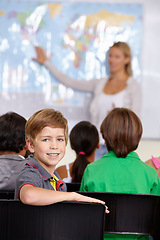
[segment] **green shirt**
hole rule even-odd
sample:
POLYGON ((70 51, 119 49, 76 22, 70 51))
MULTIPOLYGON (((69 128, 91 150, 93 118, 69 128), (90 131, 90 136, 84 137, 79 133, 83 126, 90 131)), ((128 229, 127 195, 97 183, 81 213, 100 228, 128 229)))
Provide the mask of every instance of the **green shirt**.
MULTIPOLYGON (((107 153, 99 160, 88 165, 85 170, 84 173, 81 184, 80 191, 101 192, 129 193, 149 194, 153 194, 160 195, 160 185, 158 176, 155 170, 139 159, 138 155, 134 152, 129 153, 126 158, 117 158, 114 152, 112 151, 107 153)), ((109 234, 105 234, 105 239, 129 239, 127 240, 136 239, 150 239, 146 236, 121 235, 109 234)))

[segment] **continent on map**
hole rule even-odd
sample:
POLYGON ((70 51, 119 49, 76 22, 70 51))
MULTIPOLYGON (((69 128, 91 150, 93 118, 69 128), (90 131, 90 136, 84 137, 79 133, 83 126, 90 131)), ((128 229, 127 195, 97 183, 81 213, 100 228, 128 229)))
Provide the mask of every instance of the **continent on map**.
POLYGON ((50 13, 50 18, 52 18, 59 14, 60 14, 60 13, 62 9, 62 4, 54 3, 49 3, 48 5, 48 9, 50 13))
POLYGON ((86 20, 84 28, 88 29, 89 28, 94 27, 92 26, 96 26, 101 22, 99 21, 103 21, 105 23, 106 27, 109 26, 109 27, 114 26, 122 26, 120 25, 124 22, 130 21, 134 21, 135 19, 135 17, 134 16, 130 16, 118 13, 113 13, 106 10, 102 10, 98 12, 93 14, 86 17, 86 20))
POLYGON ((122 14, 118 14, 110 12, 106 10, 102 10, 100 11, 95 13, 87 16, 83 15, 79 15, 75 17, 74 22, 73 21, 67 29, 66 29, 63 41, 63 44, 62 44, 64 48, 69 48, 74 54, 74 58, 73 63, 76 69, 77 68, 78 68, 82 62, 84 53, 88 51, 88 49, 94 40, 100 41, 99 40, 99 35, 102 34, 102 30, 98 30, 101 24, 102 25, 103 23, 103 31, 105 32, 107 28, 115 26, 118 27, 122 27, 122 23, 125 22, 130 22, 135 20, 135 17, 122 14))
POLYGON ((4 14, 6 13, 4 11, 0 11, 0 16, 4 14))
MULTIPOLYGON (((8 19, 15 18, 17 19, 20 25, 20 33, 21 33, 23 38, 30 40, 34 38, 38 30, 39 31, 42 27, 46 26, 45 19, 44 21, 44 16, 47 12, 47 10, 49 11, 49 15, 51 19, 55 17, 56 15, 60 14, 62 7, 62 5, 57 3, 50 3, 48 4, 42 4, 37 6, 34 10, 32 8, 32 10, 28 8, 25 12, 10 11, 8 14, 8 19)), ((1 10, 0 15, 5 14, 1 10)))

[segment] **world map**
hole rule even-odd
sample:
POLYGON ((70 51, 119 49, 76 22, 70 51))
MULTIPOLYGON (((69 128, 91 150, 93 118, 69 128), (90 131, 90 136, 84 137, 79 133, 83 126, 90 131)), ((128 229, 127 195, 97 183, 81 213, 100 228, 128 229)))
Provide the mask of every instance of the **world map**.
POLYGON ((108 72, 107 61, 107 51, 112 44, 117 41, 123 41, 128 42, 131 47, 133 71, 135 77, 140 83, 141 65, 140 61, 141 55, 142 29, 142 12, 143 8, 141 4, 95 3, 80 2, 82 3, 74 2, 70 3, 66 2, 58 2, 40 3, 37 1, 9 1, 2 0, 0 4, 0 27, 4 31, 1 31, 0 42, 0 90, 6 98, 8 93, 26 92, 27 93, 34 92, 43 93, 44 101, 63 106, 81 105, 84 101, 84 97, 83 93, 66 87, 58 82, 48 71, 45 67, 38 64, 31 59, 35 56, 34 46, 42 46, 48 54, 52 54, 51 60, 54 65, 63 72, 78 81, 82 79, 88 81, 93 78, 100 78, 106 76, 108 72))

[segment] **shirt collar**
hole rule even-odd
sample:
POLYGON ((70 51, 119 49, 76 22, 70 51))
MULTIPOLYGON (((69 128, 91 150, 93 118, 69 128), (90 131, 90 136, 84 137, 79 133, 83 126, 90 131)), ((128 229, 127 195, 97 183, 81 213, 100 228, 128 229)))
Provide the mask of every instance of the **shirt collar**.
MULTIPOLYGON (((129 153, 126 157, 127 159, 128 157, 131 158, 133 157, 139 159, 139 157, 137 153, 133 151, 129 153)), ((117 158, 116 154, 112 151, 109 152, 104 155, 109 155, 117 158)), ((122 159, 123 159, 123 158, 122 157, 122 159)))
POLYGON ((28 165, 33 168, 37 169, 42 177, 43 177, 44 181, 45 181, 53 177, 39 162, 32 156, 30 156, 27 158, 27 162, 26 165, 28 165))

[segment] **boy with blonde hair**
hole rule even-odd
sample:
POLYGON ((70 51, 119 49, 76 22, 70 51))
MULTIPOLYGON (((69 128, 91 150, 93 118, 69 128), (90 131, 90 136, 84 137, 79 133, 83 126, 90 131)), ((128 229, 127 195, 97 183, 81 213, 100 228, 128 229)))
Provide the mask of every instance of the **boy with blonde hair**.
MULTIPOLYGON (((47 205, 63 201, 68 201, 91 202, 105 204, 103 201, 81 195, 77 193, 73 192, 66 192, 66 186, 64 182, 60 178, 58 174, 55 170, 56 166, 59 162, 64 156, 67 142, 68 138, 68 128, 67 121, 62 114, 62 113, 53 109, 42 109, 33 114, 28 120, 26 124, 25 131, 26 142, 28 146, 29 150, 33 155, 29 157, 25 167, 20 174, 17 181, 15 192, 15 199, 20 199, 23 203, 33 205, 47 205)), ((107 207, 106 208, 106 212, 108 212, 107 207)))

